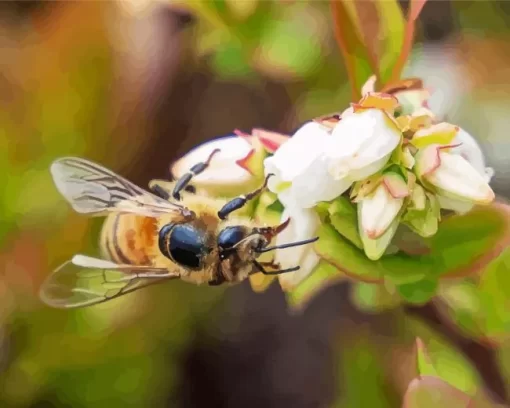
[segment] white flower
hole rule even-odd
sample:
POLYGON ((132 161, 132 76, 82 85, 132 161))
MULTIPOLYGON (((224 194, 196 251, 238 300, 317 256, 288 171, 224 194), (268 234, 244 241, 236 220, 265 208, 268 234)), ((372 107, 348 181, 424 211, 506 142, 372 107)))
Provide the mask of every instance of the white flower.
POLYGON ((460 127, 458 132, 452 143, 453 145, 460 144, 459 146, 452 150, 452 153, 458 154, 467 160, 485 179, 487 183, 490 181, 494 173, 493 169, 485 166, 485 161, 483 153, 479 145, 473 136, 461 128, 460 127))
POLYGON ((291 138, 278 149, 273 156, 265 160, 265 174, 273 173, 275 176, 269 179, 269 189, 278 195, 284 206, 293 205, 303 208, 311 208, 321 201, 329 201, 341 195, 355 182, 363 179, 379 171, 387 162, 392 152, 400 142, 402 136, 396 125, 381 109, 363 109, 343 117, 331 133, 320 124, 312 122, 305 125, 291 138))
POLYGON ((402 135, 397 126, 384 111, 377 109, 367 109, 356 113, 347 115, 337 124, 332 133, 332 137, 327 140, 325 154, 327 158, 329 172, 335 180, 342 181, 350 186, 352 182, 366 178, 380 170, 387 162, 393 151, 400 142, 402 135))
POLYGON ((249 142, 241 137, 235 136, 226 136, 202 144, 193 149, 173 164, 171 170, 174 177, 178 178, 189 171, 192 166, 204 161, 210 156, 214 149, 221 149, 211 160, 207 169, 201 173, 193 177, 192 184, 199 188, 203 187, 206 188, 218 186, 242 186, 251 181, 252 175, 236 163, 246 157, 252 149, 252 147, 249 142))
POLYGON ((191 184, 204 194, 232 196, 257 187, 261 181, 246 169, 242 167, 239 163, 251 156, 254 150, 248 139, 234 135, 223 137, 206 142, 196 147, 172 164, 170 169, 173 176, 177 179, 188 172, 196 164, 205 161, 215 149, 220 149, 214 155, 210 161, 207 169, 193 177, 191 184))
POLYGON ((301 127, 291 138, 277 149, 274 155, 266 159, 264 163, 266 175, 273 172, 274 176, 269 179, 268 188, 278 195, 280 200, 284 206, 298 206, 302 208, 310 208, 314 206, 320 201, 329 201, 340 195, 349 187, 350 183, 337 183, 327 171, 327 164, 324 152, 327 140, 332 137, 325 127, 315 122, 310 122, 301 127))
POLYGON ((389 227, 402 208, 405 199, 401 197, 393 197, 383 181, 372 193, 365 197, 358 203, 361 220, 361 227, 368 238, 375 239, 380 237, 389 227))
POLYGON ((478 172, 469 162, 460 155, 444 151, 445 146, 441 147, 438 145, 429 145, 418 153, 417 166, 418 176, 422 178, 436 189, 439 196, 455 200, 467 201, 473 204, 488 204, 492 202, 495 197, 494 193, 487 182, 485 177, 478 172))
MULTIPOLYGON (((485 161, 483 153, 475 138, 463 129, 460 128, 452 142, 455 145, 459 144, 458 146, 451 150, 451 153, 460 155, 469 162, 474 169, 489 183, 494 173, 493 169, 485 166, 485 161)), ((471 201, 467 201, 446 197, 439 195, 438 198, 441 208, 442 208, 454 211, 460 214, 466 213, 472 209, 474 205, 471 201)))
MULTIPOLYGON (((296 266, 300 266, 299 271, 285 273, 278 275, 279 283, 285 291, 293 288, 301 282, 312 272, 319 262, 319 256, 314 252, 313 243, 279 250, 275 253, 275 262, 278 263, 281 269, 291 268, 296 266)), ((304 209, 294 206, 286 207, 282 215, 282 222, 290 218, 290 223, 276 238, 276 245, 285 244, 292 242, 314 238, 320 221, 318 216, 313 209, 304 209)))

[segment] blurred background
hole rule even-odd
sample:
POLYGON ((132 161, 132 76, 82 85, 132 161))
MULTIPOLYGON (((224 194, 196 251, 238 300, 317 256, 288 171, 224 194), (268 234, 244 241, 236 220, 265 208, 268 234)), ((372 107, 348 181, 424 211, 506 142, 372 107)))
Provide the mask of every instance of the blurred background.
MULTIPOLYGON (((105 2, 0 1, 0 168, 3 184, 0 199, 0 407, 327 407, 398 407, 409 381, 416 375, 413 352, 415 335, 463 352, 460 356, 451 352, 452 373, 467 380, 480 375, 480 360, 489 361, 482 371, 496 398, 503 401, 510 386, 510 347, 503 346, 496 356, 483 345, 463 344, 460 335, 449 336, 403 310, 367 313, 352 305, 352 292, 346 282, 327 288, 300 313, 289 313, 278 284, 262 294, 253 294, 247 282, 229 290, 196 287, 179 282, 150 288, 96 307, 71 311, 52 310, 41 303, 36 294, 43 279, 56 267, 77 252, 96 256, 101 219, 90 219, 75 214, 54 188, 48 169, 51 162, 60 156, 77 155, 97 161, 145 187, 150 179, 169 177, 169 164, 200 142, 240 129, 249 132, 253 126, 288 133, 312 117, 343 109, 350 101, 350 90, 333 32, 329 4, 323 1, 263 0, 216 0, 188 2, 126 0, 105 2), (487 365, 493 357, 497 371, 487 365)), ((496 173, 493 185, 498 194, 509 195, 508 111, 510 107, 510 1, 445 1, 428 1, 421 15, 416 45, 406 74, 421 76, 435 92, 431 106, 476 136, 496 173)))

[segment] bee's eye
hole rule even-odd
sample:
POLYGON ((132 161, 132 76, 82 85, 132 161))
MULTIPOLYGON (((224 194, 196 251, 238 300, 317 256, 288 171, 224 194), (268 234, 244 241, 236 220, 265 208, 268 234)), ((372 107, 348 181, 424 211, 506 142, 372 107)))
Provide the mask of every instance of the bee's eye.
POLYGON ((159 248, 163 255, 182 266, 194 269, 200 268, 203 254, 206 252, 205 239, 204 234, 191 225, 187 224, 167 224, 159 231, 159 248))
POLYGON ((222 249, 226 249, 231 248, 236 244, 246 237, 246 232, 244 227, 240 226, 230 226, 232 227, 227 227, 220 232, 217 239, 218 246, 222 249))

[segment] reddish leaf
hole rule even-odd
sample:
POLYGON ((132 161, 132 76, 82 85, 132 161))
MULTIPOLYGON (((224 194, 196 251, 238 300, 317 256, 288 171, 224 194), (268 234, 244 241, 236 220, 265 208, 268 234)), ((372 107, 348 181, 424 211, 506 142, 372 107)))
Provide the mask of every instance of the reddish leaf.
POLYGON ((352 1, 342 0, 331 0, 330 4, 334 25, 336 39, 344 59, 352 91, 352 95, 353 101, 358 101, 361 96, 360 90, 363 85, 370 75, 378 72, 373 55, 372 58, 363 41, 358 29, 356 8, 352 1))
POLYGON ((401 52, 397 61, 393 69, 390 82, 394 82, 398 80, 411 52, 414 39, 416 21, 427 0, 410 0, 404 40, 401 52))

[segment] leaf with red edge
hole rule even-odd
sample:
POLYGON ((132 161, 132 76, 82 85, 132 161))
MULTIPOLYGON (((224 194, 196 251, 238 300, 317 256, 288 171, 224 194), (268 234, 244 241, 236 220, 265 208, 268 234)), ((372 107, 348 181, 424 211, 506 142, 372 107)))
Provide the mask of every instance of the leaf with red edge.
POLYGON ((439 378, 431 376, 422 376, 411 381, 404 396, 403 408, 436 408, 440 407, 457 408, 467 408, 471 401, 471 397, 465 393, 452 386, 439 378))
POLYGON ((415 34, 415 29, 416 21, 427 0, 410 0, 403 44, 401 50, 400 54, 393 68, 390 81, 388 82, 396 82, 399 78, 408 59, 411 52, 415 34))
POLYGON ((437 372, 434 366, 431 358, 428 352, 422 339, 418 337, 416 339, 417 357, 417 361, 418 369, 420 376, 427 375, 437 375, 437 372))
POLYGON ((333 20, 336 40, 343 56, 352 92, 352 101, 358 101, 361 96, 361 88, 366 81, 373 73, 377 74, 377 68, 374 59, 369 56, 369 52, 366 47, 359 29, 359 24, 356 7, 352 1, 342 0, 331 0, 330 4, 333 20))
POLYGON ((460 390, 437 377, 433 376, 422 376, 411 381, 404 396, 402 408, 436 408, 440 407, 457 408, 508 408, 508 405, 499 404, 492 402, 488 396, 483 390, 479 390, 476 394, 470 395, 460 390))

